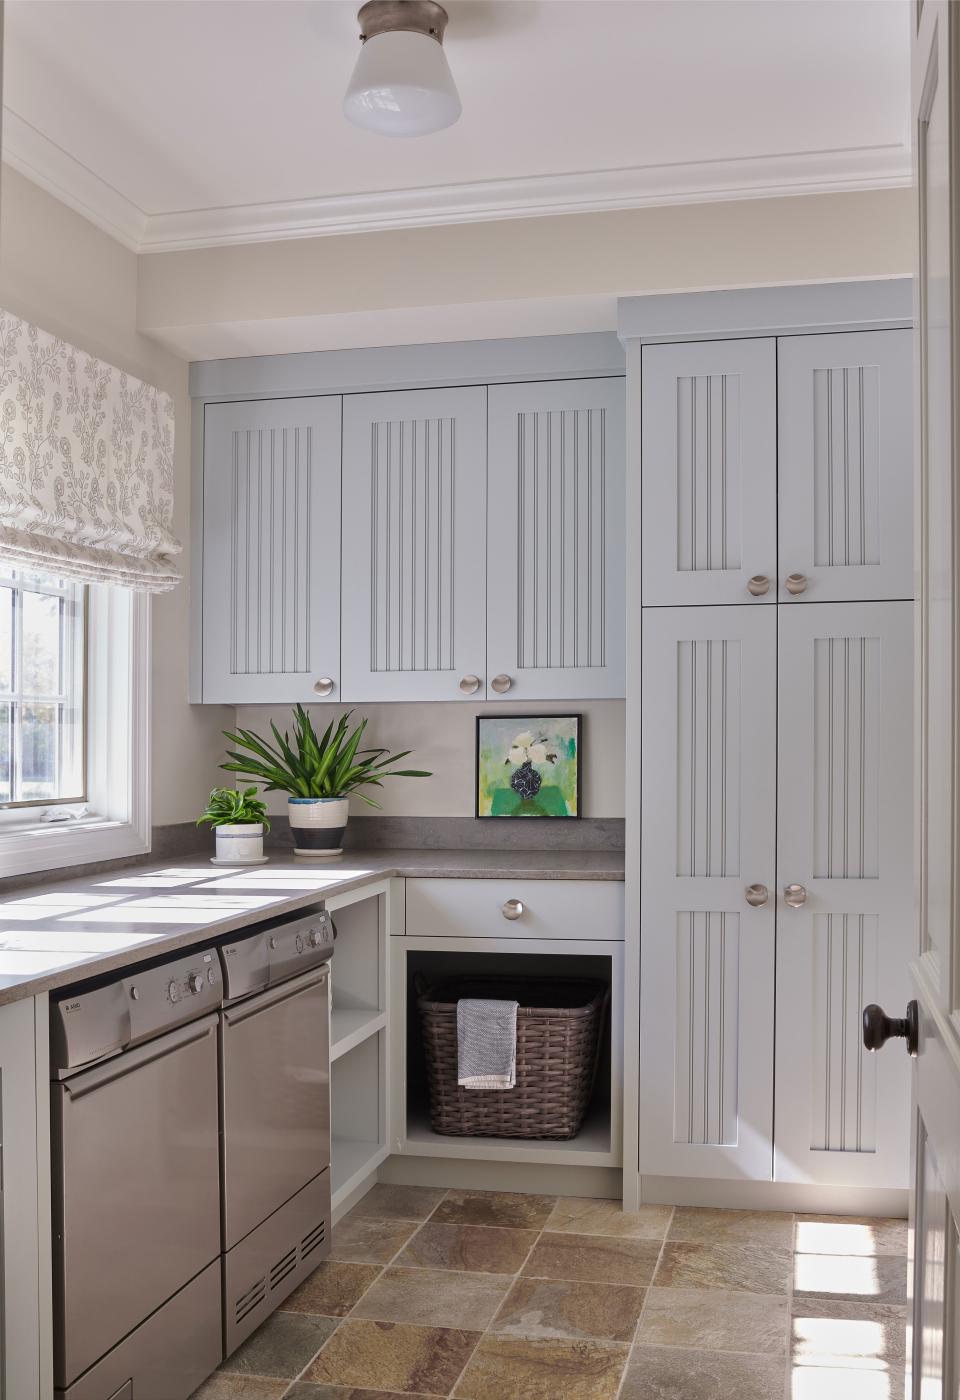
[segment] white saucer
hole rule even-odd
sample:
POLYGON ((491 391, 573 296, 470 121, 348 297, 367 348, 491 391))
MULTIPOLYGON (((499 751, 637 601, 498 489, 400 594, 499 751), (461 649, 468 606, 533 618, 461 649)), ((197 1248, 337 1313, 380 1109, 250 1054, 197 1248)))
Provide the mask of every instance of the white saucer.
POLYGON ((210 858, 210 862, 216 866, 232 867, 251 866, 256 866, 268 863, 270 857, 264 856, 253 860, 221 860, 215 857, 210 858))

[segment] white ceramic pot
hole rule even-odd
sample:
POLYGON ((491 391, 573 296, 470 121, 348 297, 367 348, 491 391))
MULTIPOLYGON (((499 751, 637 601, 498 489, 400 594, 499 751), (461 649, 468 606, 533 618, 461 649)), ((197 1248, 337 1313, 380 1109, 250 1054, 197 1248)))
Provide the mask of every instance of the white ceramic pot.
POLYGON ((334 798, 309 798, 289 797, 288 802, 288 814, 296 854, 319 855, 339 855, 342 851, 342 842, 348 819, 349 799, 344 797, 334 798))
POLYGON ((239 823, 222 825, 215 827, 216 839, 216 859, 221 862, 228 862, 234 864, 259 863, 263 861, 263 839, 264 829, 262 823, 239 823))

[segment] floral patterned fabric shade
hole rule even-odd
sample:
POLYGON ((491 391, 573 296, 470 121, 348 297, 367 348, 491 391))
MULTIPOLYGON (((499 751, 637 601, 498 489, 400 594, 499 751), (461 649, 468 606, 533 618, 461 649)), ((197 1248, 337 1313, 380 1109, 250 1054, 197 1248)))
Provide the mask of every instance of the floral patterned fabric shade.
POLYGON ((171 532, 173 491, 174 413, 170 396, 6 312, 0 311, 0 565, 52 571, 60 575, 150 592, 167 591, 180 580, 176 560, 181 547, 171 532))

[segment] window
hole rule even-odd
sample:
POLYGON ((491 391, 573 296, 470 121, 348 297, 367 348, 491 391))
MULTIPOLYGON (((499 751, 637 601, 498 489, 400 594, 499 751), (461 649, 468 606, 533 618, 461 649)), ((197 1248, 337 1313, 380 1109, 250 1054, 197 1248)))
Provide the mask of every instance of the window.
POLYGON ((86 587, 42 573, 0 570, 0 803, 6 808, 31 804, 82 803, 85 799, 86 587))

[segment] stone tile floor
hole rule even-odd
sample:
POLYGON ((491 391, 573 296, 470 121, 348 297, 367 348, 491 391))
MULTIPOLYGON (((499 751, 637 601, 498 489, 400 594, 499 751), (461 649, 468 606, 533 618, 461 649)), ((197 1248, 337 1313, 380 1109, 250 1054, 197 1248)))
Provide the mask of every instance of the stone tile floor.
POLYGON ((334 1230, 331 1255, 198 1392, 193 1400, 385 1400, 397 1396, 469 1400, 896 1400, 903 1395, 907 1271, 905 1222, 743 1211, 645 1206, 637 1215, 624 1215, 617 1204, 570 1198, 377 1185, 334 1230))

